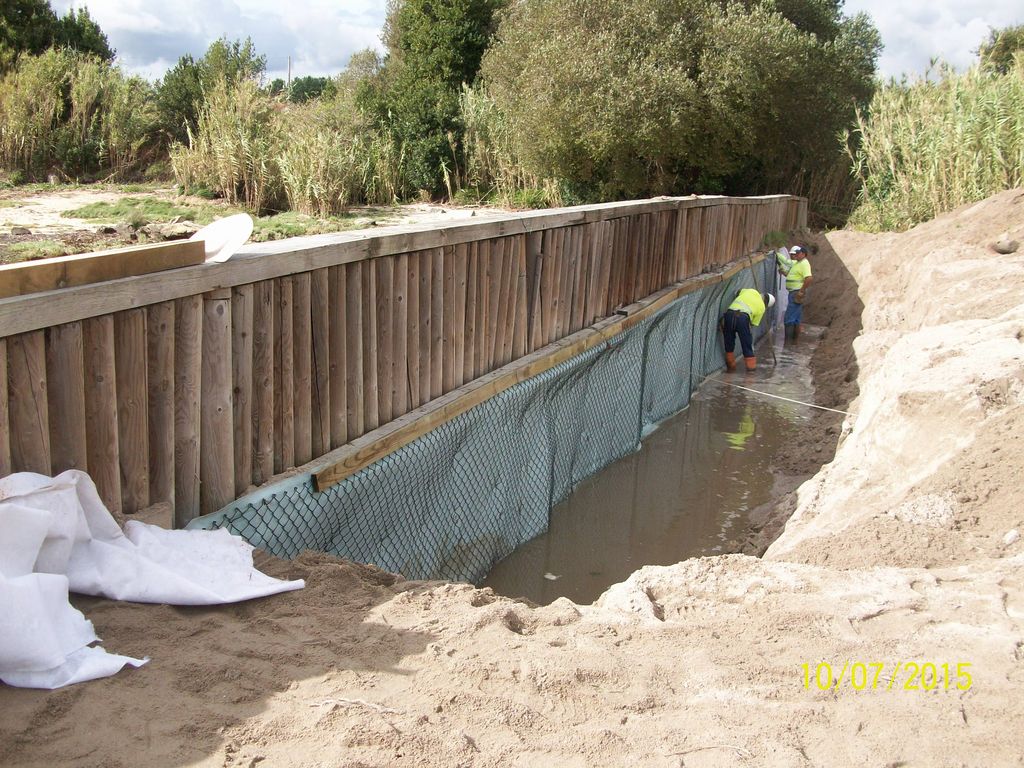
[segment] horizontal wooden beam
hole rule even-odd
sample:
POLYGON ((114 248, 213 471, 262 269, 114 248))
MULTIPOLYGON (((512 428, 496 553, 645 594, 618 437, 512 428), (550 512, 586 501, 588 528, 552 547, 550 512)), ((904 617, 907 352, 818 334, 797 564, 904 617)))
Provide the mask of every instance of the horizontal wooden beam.
POLYGON ((479 378, 391 422, 360 437, 311 463, 314 489, 319 492, 333 486, 391 453, 512 386, 542 373, 594 347, 604 343, 655 314, 682 296, 725 280, 763 260, 766 255, 759 253, 733 262, 721 270, 694 277, 665 288, 613 315, 479 378))
POLYGON ((571 208, 490 215, 480 222, 429 223, 379 229, 370 234, 364 231, 305 237, 246 246, 225 263, 203 264, 155 274, 134 276, 105 282, 0 299, 0 337, 12 335, 156 303, 202 294, 211 291, 383 256, 429 249, 646 213, 694 207, 756 205, 780 199, 803 199, 785 195, 747 198, 707 197, 670 198, 581 206, 571 208))
POLYGON ((201 241, 182 240, 142 245, 118 249, 0 265, 0 299, 103 282, 128 277, 201 264, 205 259, 204 245, 201 241))

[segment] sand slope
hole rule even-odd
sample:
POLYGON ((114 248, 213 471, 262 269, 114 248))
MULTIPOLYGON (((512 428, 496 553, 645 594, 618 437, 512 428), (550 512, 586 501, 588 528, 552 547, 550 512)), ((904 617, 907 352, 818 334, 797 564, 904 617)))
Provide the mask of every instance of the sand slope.
MULTIPOLYGON (((820 239, 812 313, 831 330, 814 361, 821 401, 849 410, 834 460, 778 506, 779 520, 796 511, 763 560, 738 554, 641 569, 589 607, 562 601, 537 609, 465 585, 407 582, 376 570, 309 553, 292 563, 264 561, 274 575, 307 578, 307 590, 228 608, 186 609, 77 600, 117 652, 154 656, 144 669, 51 693, 0 688, 0 765, 211 765, 242 766, 524 765, 694 766, 707 765, 1020 765, 1024 760, 1024 545, 1009 532, 1023 529, 1021 430, 1024 424, 1024 272, 1021 255, 999 257, 986 246, 1005 232, 1024 241, 1024 192, 1017 189, 899 235, 836 233, 820 239), (830 662, 837 676, 847 662, 879 663, 862 689, 805 687, 802 665, 830 662), (951 679, 930 690, 907 690, 907 661, 950 664, 951 679), (957 689, 956 664, 970 662, 971 688, 957 689)), ((834 419, 812 426, 787 461, 797 461, 839 426, 834 419)))

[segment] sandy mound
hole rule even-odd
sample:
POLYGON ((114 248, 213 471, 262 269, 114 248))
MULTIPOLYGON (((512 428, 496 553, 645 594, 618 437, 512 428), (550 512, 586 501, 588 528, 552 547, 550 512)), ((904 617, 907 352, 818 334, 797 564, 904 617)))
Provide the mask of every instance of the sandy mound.
POLYGON ((224 609, 187 609, 78 600, 109 645, 122 653, 154 656, 141 670, 51 693, 0 688, 0 765, 474 765, 1019 765, 1024 748, 1024 545, 1012 533, 1022 527, 1020 430, 1024 424, 1024 276, 1020 255, 999 257, 986 246, 1005 232, 1024 240, 1024 193, 1016 190, 899 235, 836 233, 820 240, 811 321, 830 326, 814 361, 819 398, 854 415, 815 421, 786 460, 797 465, 834 431, 841 441, 834 460, 779 506, 780 519, 796 511, 763 560, 738 554, 641 569, 589 607, 562 601, 537 609, 464 585, 403 581, 381 571, 308 554, 291 563, 264 561, 274 575, 307 578, 306 590, 224 609), (820 691, 815 678, 826 661, 841 684, 820 691), (851 350, 845 341, 863 327, 851 350))

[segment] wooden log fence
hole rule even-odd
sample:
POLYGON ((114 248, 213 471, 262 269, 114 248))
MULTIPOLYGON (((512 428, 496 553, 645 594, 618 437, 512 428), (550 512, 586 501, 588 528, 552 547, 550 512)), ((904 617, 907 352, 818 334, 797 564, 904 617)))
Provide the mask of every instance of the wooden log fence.
POLYGON ((796 230, 806 225, 806 200, 787 195, 756 198, 669 198, 502 215, 478 222, 396 228, 251 245, 226 263, 198 265, 0 299, 0 476, 19 470, 55 474, 72 467, 88 471, 109 508, 131 515, 156 502, 172 504, 177 525, 226 505, 252 487, 391 424, 404 424, 423 406, 561 339, 572 338, 608 317, 683 280, 720 267, 758 248, 767 232, 796 230))

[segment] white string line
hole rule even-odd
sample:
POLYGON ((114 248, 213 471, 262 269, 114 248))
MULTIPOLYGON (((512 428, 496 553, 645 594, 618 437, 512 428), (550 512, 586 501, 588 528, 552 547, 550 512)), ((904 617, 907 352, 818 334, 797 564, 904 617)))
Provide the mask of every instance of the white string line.
POLYGON ((846 411, 831 408, 789 398, 766 392, 746 387, 718 378, 713 378, 712 381, 728 385, 739 389, 769 397, 809 407, 837 413, 849 416, 854 415, 846 411))

